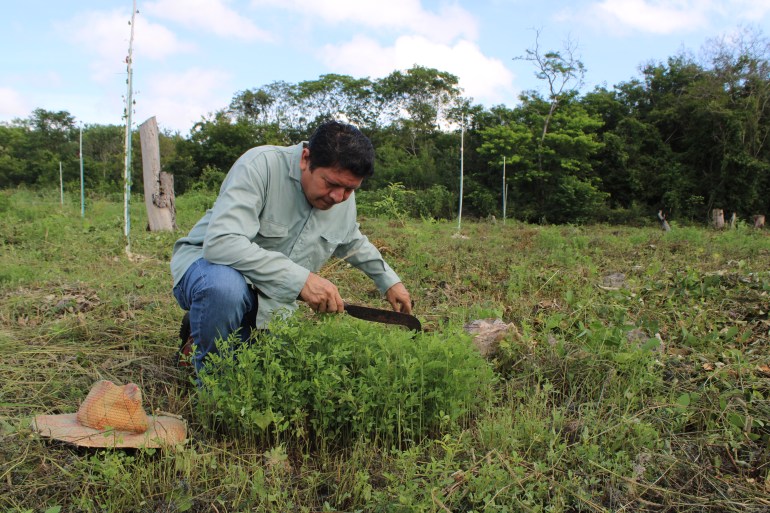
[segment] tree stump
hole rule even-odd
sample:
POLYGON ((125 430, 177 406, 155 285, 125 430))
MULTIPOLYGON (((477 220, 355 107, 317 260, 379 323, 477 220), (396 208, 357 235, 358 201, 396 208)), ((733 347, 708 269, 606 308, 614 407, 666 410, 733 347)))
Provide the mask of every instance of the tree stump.
POLYGON ((160 160, 157 123, 155 117, 151 117, 140 125, 140 134, 142 153, 143 175, 145 202, 148 214, 148 231, 176 230, 175 215, 175 200, 173 184, 173 176, 160 170, 160 160))
POLYGON ((506 323, 499 319, 478 319, 464 325, 464 330, 469 334, 473 335, 472 342, 482 356, 488 359, 494 358, 498 353, 500 349, 500 342, 506 338, 519 341, 521 337, 514 323, 506 323))
POLYGON ((759 229, 760 229, 764 228, 765 224, 765 215, 754 215, 753 218, 754 224, 754 228, 759 229))
POLYGON ((719 230, 724 229, 725 225, 724 215, 724 211, 721 209, 712 209, 712 224, 714 228, 719 230))
POLYGON ((664 214, 662 210, 659 210, 658 215, 658 217, 661 223, 661 228, 665 231, 670 231, 671 229, 670 225, 669 224, 666 219, 666 214, 664 214))

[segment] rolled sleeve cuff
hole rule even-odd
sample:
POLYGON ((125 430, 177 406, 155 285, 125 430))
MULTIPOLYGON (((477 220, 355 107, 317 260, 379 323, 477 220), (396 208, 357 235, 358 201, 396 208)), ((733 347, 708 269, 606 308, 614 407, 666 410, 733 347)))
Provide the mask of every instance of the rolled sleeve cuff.
POLYGON ((309 270, 292 262, 288 262, 289 264, 285 270, 280 271, 281 277, 272 284, 255 282, 253 283, 263 294, 280 302, 291 302, 296 300, 308 279, 310 272, 309 270))
POLYGON ((381 294, 385 294, 392 286, 402 281, 396 273, 389 267, 387 263, 383 262, 384 272, 380 274, 370 275, 376 286, 381 294))

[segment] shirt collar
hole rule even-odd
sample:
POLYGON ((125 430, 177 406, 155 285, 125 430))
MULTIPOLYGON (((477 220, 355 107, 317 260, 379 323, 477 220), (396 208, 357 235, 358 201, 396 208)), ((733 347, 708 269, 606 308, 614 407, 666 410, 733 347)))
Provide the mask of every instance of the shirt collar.
POLYGON ((292 164, 289 171, 289 176, 298 182, 300 182, 301 178, 301 173, 300 164, 302 152, 308 143, 303 141, 292 148, 292 164))

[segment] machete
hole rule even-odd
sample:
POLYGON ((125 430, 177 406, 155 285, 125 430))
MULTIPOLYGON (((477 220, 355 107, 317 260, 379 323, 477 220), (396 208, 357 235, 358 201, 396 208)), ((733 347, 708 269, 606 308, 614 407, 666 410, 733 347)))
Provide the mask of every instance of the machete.
POLYGON ((345 303, 344 308, 347 313, 352 316, 363 320, 391 324, 401 325, 415 331, 422 331, 421 323, 415 316, 403 313, 392 311, 373 308, 357 305, 353 305, 345 303))

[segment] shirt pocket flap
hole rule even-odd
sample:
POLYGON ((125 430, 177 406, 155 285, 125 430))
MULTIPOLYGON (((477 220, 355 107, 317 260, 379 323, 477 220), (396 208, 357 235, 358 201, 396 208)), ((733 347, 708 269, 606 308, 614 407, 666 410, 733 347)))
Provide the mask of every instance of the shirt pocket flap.
POLYGON ((321 238, 327 243, 331 245, 337 246, 343 243, 343 238, 340 234, 321 234, 321 238))
POLYGON ((268 220, 260 220, 260 226, 258 232, 260 236, 268 238, 283 237, 288 236, 288 226, 268 220))

